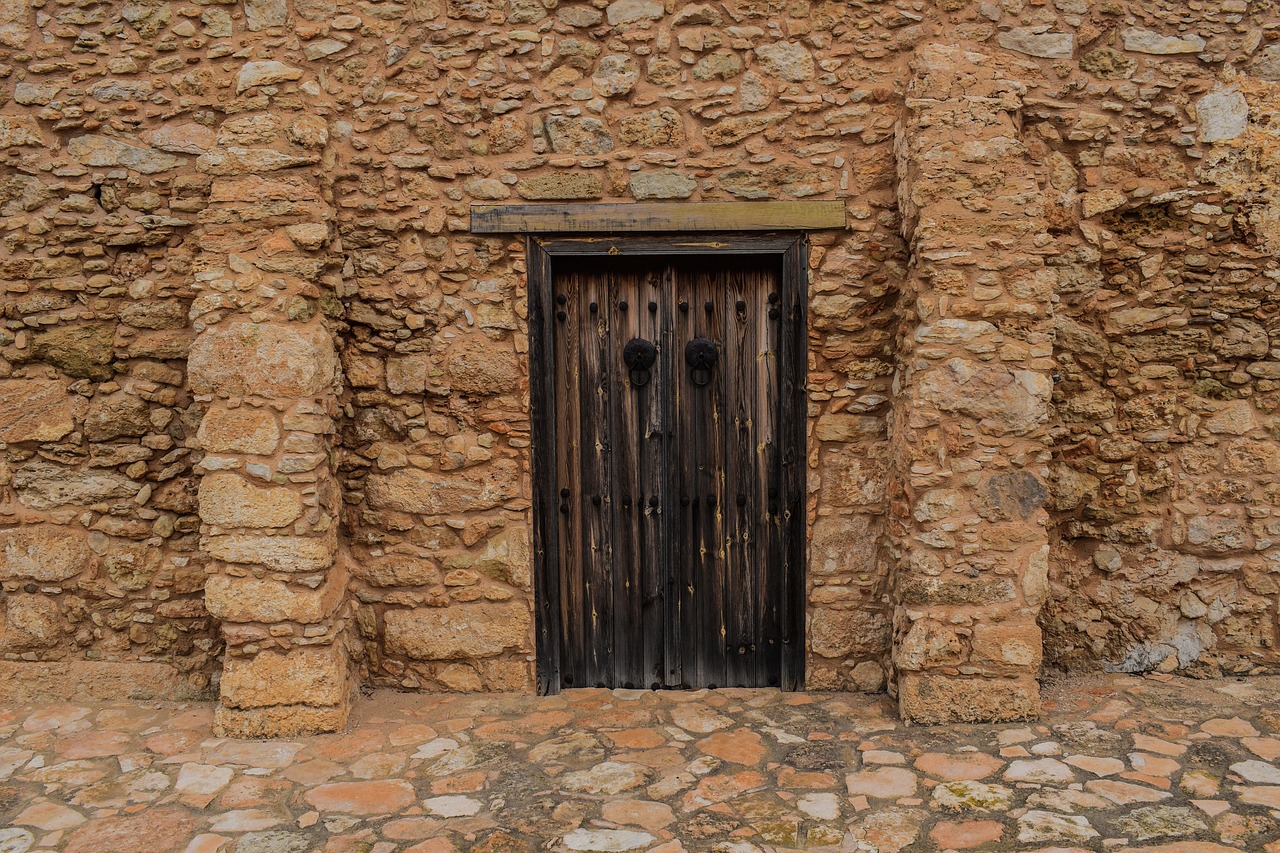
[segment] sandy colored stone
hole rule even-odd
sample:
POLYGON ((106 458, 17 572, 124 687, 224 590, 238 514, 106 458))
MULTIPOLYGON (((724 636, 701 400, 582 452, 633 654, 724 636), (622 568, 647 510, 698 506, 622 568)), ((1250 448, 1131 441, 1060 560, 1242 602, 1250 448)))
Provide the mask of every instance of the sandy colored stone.
POLYGON ((599 177, 593 173, 577 172, 559 172, 524 179, 515 185, 516 192, 523 198, 529 200, 578 200, 599 199, 604 192, 599 177))
POLYGON ((215 710, 214 733, 223 737, 246 738, 273 738, 294 737, 340 731, 346 726, 350 711, 348 700, 335 707, 318 707, 310 705, 279 705, 244 709, 220 706, 215 710))
POLYGON ((318 588, 297 584, 289 584, 276 580, 218 574, 210 577, 205 584, 205 604, 210 614, 217 618, 233 622, 270 622, 291 621, 306 624, 316 624, 330 617, 344 597, 345 574, 334 572, 318 588))
POLYGON ((493 656, 509 649, 519 650, 527 648, 531 638, 532 621, 528 606, 521 601, 504 604, 484 604, 462 605, 444 609, 389 610, 385 616, 387 649, 393 653, 402 654, 416 660, 443 660, 493 656))
POLYGON ((337 706, 346 701, 350 688, 347 656, 339 643, 326 646, 303 647, 284 654, 266 650, 254 656, 231 656, 227 659, 221 684, 221 701, 225 706, 241 709, 294 704, 308 704, 318 706, 337 706))
POLYGON ((212 406, 202 419, 196 438, 204 450, 215 453, 240 453, 254 455, 264 455, 273 453, 279 445, 280 431, 276 417, 271 411, 263 408, 244 406, 233 408, 212 406))
POLYGON ((437 472, 406 468, 386 474, 371 474, 366 481, 366 494, 372 506, 430 515, 472 511, 493 508, 517 496, 516 466, 505 459, 485 466, 450 472, 437 472))
POLYGON ((65 383, 36 380, 2 380, 0 384, 0 440, 9 443, 32 441, 56 441, 74 430, 85 415, 88 403, 81 396, 68 393, 65 383))
POLYGON ((202 477, 199 492, 200 516, 205 523, 225 527, 273 528, 284 527, 299 518, 303 510, 302 498, 296 491, 284 486, 257 486, 239 474, 218 472, 202 477))
POLYGON ((41 525, 12 528, 0 531, 0 580, 32 580, 44 582, 59 582, 93 569, 97 562, 82 533, 70 528, 41 525))
POLYGON ((98 167, 123 167, 147 175, 166 172, 185 164, 187 160, 152 148, 133 144, 111 137, 95 135, 85 135, 72 138, 68 143, 67 150, 70 156, 87 166, 98 167))
POLYGON ((901 677, 899 689, 899 710, 905 718, 922 723, 935 723, 986 720, 1015 720, 1036 717, 1039 712, 1039 688, 1034 678, 1027 676, 1011 679, 994 680, 957 678, 935 674, 909 673, 901 677))
POLYGON ((14 472, 13 483, 23 504, 35 510, 45 510, 65 506, 87 506, 136 496, 141 485, 127 477, 111 471, 92 469, 76 470, 50 463, 30 462, 14 472))
POLYGON ((288 572, 307 572, 325 569, 334 563, 337 552, 336 541, 332 534, 325 536, 294 536, 290 535, 266 536, 247 534, 228 534, 203 537, 201 544, 202 549, 211 556, 228 562, 261 565, 277 571, 288 572))
POLYGON ((192 390, 199 393, 233 396, 251 395, 280 398, 304 397, 319 394, 335 380, 337 361, 329 334, 319 325, 282 324, 236 321, 212 327, 197 338, 190 350, 188 370, 192 390))
POLYGON ((917 385, 923 400, 945 411, 958 413, 979 419, 983 427, 996 435, 1025 433, 1047 419, 1051 382, 1047 377, 1031 371, 988 366, 965 359, 952 358, 936 369, 927 372, 917 385))

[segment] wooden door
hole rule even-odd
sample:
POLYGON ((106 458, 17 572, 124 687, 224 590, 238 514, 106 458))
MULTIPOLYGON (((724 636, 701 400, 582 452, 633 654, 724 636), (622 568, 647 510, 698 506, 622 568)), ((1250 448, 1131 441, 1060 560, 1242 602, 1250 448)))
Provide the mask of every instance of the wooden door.
POLYGON ((786 542, 802 519, 802 499, 783 466, 798 464, 802 455, 786 445, 802 412, 782 352, 786 325, 781 260, 758 257, 643 257, 569 259, 556 264, 549 289, 552 455, 540 469, 554 477, 553 551, 546 557, 555 580, 559 687, 639 687, 798 686, 795 600, 800 573, 786 542))

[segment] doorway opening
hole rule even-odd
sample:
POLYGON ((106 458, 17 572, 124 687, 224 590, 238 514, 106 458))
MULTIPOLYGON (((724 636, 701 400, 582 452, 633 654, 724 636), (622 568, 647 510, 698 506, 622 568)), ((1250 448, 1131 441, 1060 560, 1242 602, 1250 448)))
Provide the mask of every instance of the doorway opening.
POLYGON ((805 465, 804 444, 805 244, 800 234, 732 236, 529 239, 529 275, 534 459, 538 685, 543 694, 574 687, 662 688, 803 687, 804 655, 805 465))

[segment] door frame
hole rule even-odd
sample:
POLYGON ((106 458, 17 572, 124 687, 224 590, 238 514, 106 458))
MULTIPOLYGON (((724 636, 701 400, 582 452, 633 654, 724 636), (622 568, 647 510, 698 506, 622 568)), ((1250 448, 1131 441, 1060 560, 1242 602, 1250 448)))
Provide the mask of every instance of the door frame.
POLYGON ((560 691, 560 574, 556 566, 559 524, 554 461, 557 447, 555 417, 553 276, 556 258, 575 256, 669 256, 762 255, 781 261, 780 303, 787 308, 781 328, 779 359, 779 405, 792 416, 781 420, 782 483, 785 495, 782 537, 784 598, 780 687, 784 690, 803 690, 806 652, 805 627, 806 533, 806 390, 807 358, 808 242, 803 232, 751 233, 697 233, 683 234, 625 234, 614 236, 526 235, 533 501, 534 523, 534 576, 537 692, 543 696, 560 691))

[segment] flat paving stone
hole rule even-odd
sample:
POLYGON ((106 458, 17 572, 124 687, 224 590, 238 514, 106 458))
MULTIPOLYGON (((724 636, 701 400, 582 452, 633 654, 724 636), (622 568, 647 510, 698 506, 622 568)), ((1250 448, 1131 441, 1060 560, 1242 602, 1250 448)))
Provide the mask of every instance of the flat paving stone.
POLYGON ((1120 674, 1069 680, 1046 689, 1044 719, 1007 725, 902 726, 888 697, 758 690, 671 692, 581 690, 545 697, 376 693, 357 702, 348 732, 271 742, 214 738, 210 703, 33 704, 6 708, 0 731, 0 845, 0 849, 108 853, 529 853, 537 851, 644 851, 648 853, 783 853, 806 849, 860 853, 1004 853, 1280 853, 1280 717, 1272 709, 1280 677, 1233 680, 1152 679, 1120 674))

